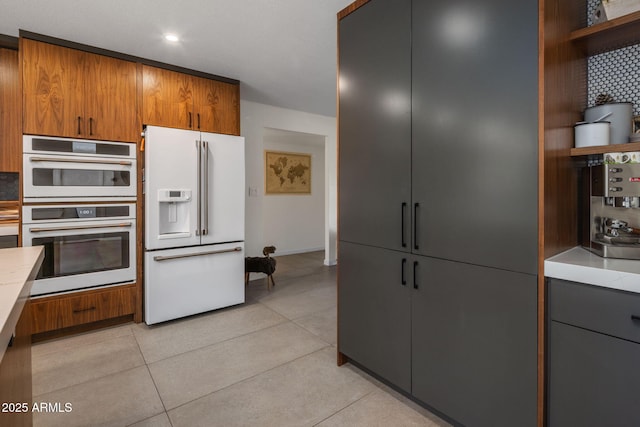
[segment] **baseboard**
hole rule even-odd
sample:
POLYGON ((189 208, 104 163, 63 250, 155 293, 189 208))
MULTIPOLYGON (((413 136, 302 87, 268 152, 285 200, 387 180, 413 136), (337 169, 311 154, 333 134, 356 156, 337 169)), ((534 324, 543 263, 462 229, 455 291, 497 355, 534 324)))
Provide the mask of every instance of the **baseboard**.
POLYGON ((303 249, 283 251, 276 249, 276 253, 272 254, 273 257, 290 255, 307 253, 312 252, 323 251, 325 250, 324 246, 322 247, 303 249))

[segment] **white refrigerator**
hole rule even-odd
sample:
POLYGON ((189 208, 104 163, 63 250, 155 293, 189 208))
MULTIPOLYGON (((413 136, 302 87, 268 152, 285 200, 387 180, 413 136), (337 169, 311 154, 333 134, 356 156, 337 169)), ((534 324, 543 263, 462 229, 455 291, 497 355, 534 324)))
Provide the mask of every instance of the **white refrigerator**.
POLYGON ((145 256, 144 275, 145 323, 152 324, 238 304, 244 302, 244 181, 245 174, 244 138, 234 136, 151 126, 146 126, 144 154, 145 228, 145 256))

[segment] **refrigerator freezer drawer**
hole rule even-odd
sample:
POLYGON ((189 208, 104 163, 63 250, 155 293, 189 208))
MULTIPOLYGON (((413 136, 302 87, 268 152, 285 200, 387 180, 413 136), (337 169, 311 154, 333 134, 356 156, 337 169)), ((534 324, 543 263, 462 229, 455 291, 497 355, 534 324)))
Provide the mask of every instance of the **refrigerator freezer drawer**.
POLYGON ((238 304, 244 303, 244 242, 222 244, 145 252, 145 323, 153 324, 238 304))

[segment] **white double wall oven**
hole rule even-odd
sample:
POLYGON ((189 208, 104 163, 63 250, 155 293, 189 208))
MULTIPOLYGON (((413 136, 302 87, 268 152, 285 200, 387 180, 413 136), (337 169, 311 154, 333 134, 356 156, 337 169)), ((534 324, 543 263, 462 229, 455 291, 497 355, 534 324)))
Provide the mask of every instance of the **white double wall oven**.
POLYGON ((26 135, 23 138, 23 197, 22 226, 23 246, 44 245, 45 253, 44 260, 32 289, 32 296, 41 296, 90 288, 136 282, 136 199, 137 195, 136 144, 26 135))

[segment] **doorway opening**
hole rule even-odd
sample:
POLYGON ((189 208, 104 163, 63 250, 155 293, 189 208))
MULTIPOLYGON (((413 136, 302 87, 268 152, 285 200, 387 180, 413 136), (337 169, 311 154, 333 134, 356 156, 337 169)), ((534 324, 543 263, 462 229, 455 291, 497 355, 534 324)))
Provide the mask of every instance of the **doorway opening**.
MULTIPOLYGON (((263 204, 263 230, 264 242, 277 247, 276 256, 326 251, 327 220, 326 215, 327 204, 326 165, 325 152, 326 136, 320 135, 264 127, 263 136, 263 150, 265 173, 278 167, 289 168, 296 165, 288 164, 268 165, 266 152, 281 153, 291 153, 293 159, 295 154, 309 157, 310 189, 309 193, 291 193, 277 194, 265 193, 263 204)), ((290 180, 297 180, 296 176, 288 175, 286 170, 277 175, 287 184, 290 180)))

